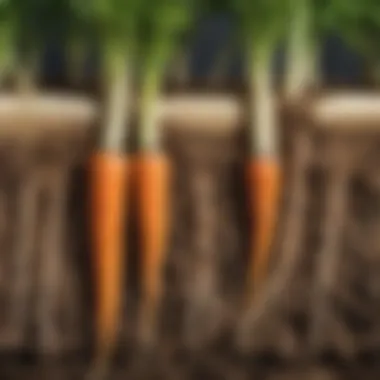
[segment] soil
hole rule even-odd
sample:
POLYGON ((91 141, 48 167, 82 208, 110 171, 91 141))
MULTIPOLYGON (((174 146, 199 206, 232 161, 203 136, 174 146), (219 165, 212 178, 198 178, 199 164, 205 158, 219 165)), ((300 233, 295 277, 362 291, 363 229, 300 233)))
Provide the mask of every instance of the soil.
MULTIPOLYGON (((287 115, 284 119, 286 134, 284 149, 286 181, 281 213, 268 282, 255 304, 247 310, 241 307, 248 247, 248 220, 244 180, 245 140, 242 130, 221 135, 171 128, 166 137, 167 149, 174 163, 173 202, 173 227, 165 278, 165 295, 162 308, 159 348, 149 353, 138 351, 134 334, 138 301, 138 236, 133 219, 126 228, 129 250, 125 305, 113 378, 212 379, 337 379, 377 379, 380 350, 380 238, 380 136, 372 134, 347 136, 309 128, 308 121, 299 116, 287 115)), ((0 282, 1 311, 0 320, 0 379, 81 379, 88 367, 92 334, 91 315, 92 301, 86 201, 86 163, 82 156, 71 152, 87 151, 87 142, 77 136, 65 138, 52 135, 36 142, 3 142, 0 147, 0 236, 2 248, 0 282)))

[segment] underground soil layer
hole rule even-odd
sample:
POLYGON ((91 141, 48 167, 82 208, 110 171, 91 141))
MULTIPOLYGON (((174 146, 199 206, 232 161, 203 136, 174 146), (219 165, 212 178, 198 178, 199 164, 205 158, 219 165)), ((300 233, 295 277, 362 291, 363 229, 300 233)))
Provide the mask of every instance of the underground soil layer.
POLYGON ((0 259, 1 265, 0 300, 1 304, 0 327, 0 350, 7 357, 21 357, 37 351, 46 354, 65 352, 78 345, 78 323, 80 316, 76 314, 78 298, 76 254, 71 235, 71 213, 69 206, 71 201, 72 173, 78 162, 83 162, 88 146, 90 126, 93 122, 92 105, 85 100, 66 96, 9 97, 1 95, 0 100, 0 184, 1 222, 0 235, 2 254, 0 259))
MULTIPOLYGON (((114 377, 178 379, 246 379, 253 375, 260 379, 336 379, 377 378, 380 372, 375 368, 380 354, 380 293, 378 252, 380 248, 380 137, 375 134, 346 135, 308 128, 308 122, 300 116, 284 116, 284 159, 285 185, 269 280, 261 295, 258 304, 243 313, 241 309, 249 239, 246 186, 244 181, 245 143, 244 129, 219 134, 168 127, 165 144, 174 165, 172 196, 173 206, 173 226, 165 274, 165 293, 162 309, 159 347, 152 353, 138 353, 134 334, 139 296, 138 267, 138 235, 134 219, 126 228, 130 253, 126 264, 128 273, 119 347, 116 357, 114 377), (243 349, 235 337, 244 330, 243 349)), ((55 207, 65 196, 53 198, 64 179, 51 173, 63 173, 70 161, 67 200, 66 233, 63 243, 66 260, 57 276, 47 276, 44 289, 56 289, 50 302, 61 310, 52 314, 66 316, 64 321, 37 311, 42 296, 35 284, 28 298, 28 313, 35 316, 28 330, 28 343, 16 357, 6 344, 9 338, 3 326, 0 335, 8 359, 0 362, 0 378, 82 378, 90 352, 92 298, 86 200, 86 163, 76 164, 65 152, 72 152, 72 143, 53 136, 39 146, 4 144, 0 146, 1 179, 0 190, 2 255, 1 294, 3 303, 9 305, 11 277, 9 267, 13 258, 14 246, 21 236, 38 236, 21 252, 30 259, 25 272, 38 284, 40 262, 35 252, 54 252, 52 240, 47 238, 48 217, 62 211, 55 207), (66 356, 56 347, 60 364, 46 364, 25 353, 44 353, 47 346, 55 354, 52 342, 59 337, 72 337, 66 356), (39 207, 28 225, 29 212, 20 217, 23 222, 15 222, 21 198, 27 203, 29 194, 39 193, 41 188, 50 188, 50 196, 36 196, 39 207), (38 331, 46 324, 53 324, 48 331, 60 331, 61 335, 46 339, 48 346, 41 345, 38 331), (55 171, 45 169, 44 162, 54 162, 55 171), (41 178, 39 186, 33 187, 34 178, 41 178), (19 189, 29 188, 23 198, 19 189), (54 304, 57 294, 64 295, 54 304), (56 282, 67 284, 61 288, 56 282)), ((24 283, 18 286, 18 299, 26 298, 19 289, 30 290, 24 283)))

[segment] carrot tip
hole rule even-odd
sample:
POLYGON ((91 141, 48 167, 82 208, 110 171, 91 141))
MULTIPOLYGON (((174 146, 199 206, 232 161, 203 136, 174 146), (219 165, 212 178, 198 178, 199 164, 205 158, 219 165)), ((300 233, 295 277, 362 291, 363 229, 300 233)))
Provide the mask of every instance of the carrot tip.
POLYGON ((89 371, 89 372, 86 377, 86 380, 102 380, 106 379, 108 374, 110 370, 111 365, 108 357, 98 357, 93 364, 89 371))
POLYGON ((139 329, 138 334, 139 332, 139 341, 141 346, 144 350, 151 348, 156 344, 158 332, 157 331, 157 326, 158 322, 157 317, 157 310, 147 310, 147 308, 143 308, 141 313, 139 329))

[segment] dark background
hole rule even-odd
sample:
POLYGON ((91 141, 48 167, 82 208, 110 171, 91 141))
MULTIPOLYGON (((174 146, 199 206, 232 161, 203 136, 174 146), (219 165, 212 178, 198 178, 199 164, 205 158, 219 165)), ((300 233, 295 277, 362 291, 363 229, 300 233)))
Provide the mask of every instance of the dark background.
MULTIPOLYGON (((216 15, 211 18, 206 19, 198 25, 194 36, 190 42, 190 65, 192 77, 196 82, 201 81, 209 75, 219 50, 222 49, 228 37, 233 30, 233 24, 228 16, 224 15, 216 15)), ((351 85, 356 85, 360 84, 364 77, 364 66, 362 61, 352 50, 347 47, 339 37, 335 36, 331 36, 325 40, 322 51, 321 64, 325 82, 329 85, 338 85, 342 84, 351 85)), ((64 56, 60 44, 52 40, 46 53, 44 74, 47 81, 56 83, 61 81, 64 75, 64 56)), ((229 68, 229 75, 230 79, 240 81, 242 72, 242 57, 237 50, 229 68)), ((95 60, 90 57, 87 66, 87 72, 92 73, 95 60)), ((277 59, 277 69, 281 69, 282 61, 282 54, 280 50, 277 59)))

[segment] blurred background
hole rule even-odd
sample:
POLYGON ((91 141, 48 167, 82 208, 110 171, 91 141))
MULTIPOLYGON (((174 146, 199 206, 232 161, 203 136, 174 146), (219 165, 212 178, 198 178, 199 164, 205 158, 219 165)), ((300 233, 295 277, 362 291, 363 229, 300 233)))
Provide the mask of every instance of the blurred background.
MULTIPOLYGON (((200 83, 210 77, 217 59, 225 48, 231 36, 235 32, 233 23, 230 16, 225 14, 217 14, 207 18, 197 25, 194 36, 189 43, 189 64, 190 76, 195 82, 200 83)), ((331 35, 324 41, 321 57, 321 65, 326 83, 332 86, 362 86, 368 83, 368 74, 363 60, 360 55, 351 48, 338 36, 331 35)), ((44 76, 49 83, 61 84, 65 83, 65 56, 59 41, 59 36, 52 36, 45 57, 45 63, 44 76)), ((228 83, 242 82, 243 68, 243 58, 240 49, 236 46, 229 51, 230 56, 224 69, 224 76, 228 83)), ((93 76, 96 65, 96 55, 87 57, 87 76, 93 76)), ((278 72, 282 72, 284 60, 283 53, 280 48, 276 60, 275 67, 278 72)))
MULTIPOLYGON (((214 13, 198 21, 188 42, 186 78, 166 93, 160 89, 160 106, 171 116, 160 125, 156 145, 145 147, 139 112, 108 119, 107 97, 99 98, 99 51, 91 45, 86 52, 82 80, 73 84, 64 37, 67 25, 62 21, 47 38, 41 71, 42 85, 30 96, 2 94, 0 100, 0 335, 0 379, 96 379, 106 368, 110 379, 236 380, 379 379, 380 373, 380 139, 379 95, 365 58, 347 45, 341 36, 329 34, 321 43, 320 60, 323 82, 314 95, 307 92, 294 103, 280 100, 277 109, 280 153, 257 155, 249 113, 244 55, 235 41, 236 24, 228 14, 214 13), (264 256, 257 255, 264 272, 250 272, 251 245, 260 240, 260 223, 252 218, 259 209, 273 234, 264 256), (99 204, 103 219, 120 231, 125 248, 113 243, 124 255, 113 260, 113 249, 94 253, 96 244, 102 245, 106 228, 91 213, 99 204), (118 139, 116 152, 98 142, 105 123, 126 125, 124 116, 129 120, 130 136, 118 139), (151 241, 165 249, 144 262, 143 251, 151 246, 144 224, 164 227, 169 219, 168 240, 163 227, 151 241), (106 176, 107 162, 102 160, 111 152, 114 174, 126 171, 129 177, 106 176), (106 308, 119 310, 119 326, 113 326, 106 308), (166 259, 158 280, 154 268, 158 266, 160 253, 166 259), (111 344, 101 332, 105 325, 116 338, 111 344), (160 307, 143 302, 150 290, 160 307), (247 289, 246 274, 254 276, 253 294, 247 289), (150 213, 161 193, 165 205, 150 213), (128 210, 128 221, 119 225, 119 218, 123 209, 128 210), (273 209, 265 203, 273 194, 279 204, 273 209), (128 204, 121 206, 111 200, 118 195, 128 204), (111 184, 103 193, 92 188, 111 184), (99 320, 99 299, 105 313, 99 320), (121 299, 110 290, 115 283, 121 299), (331 123, 331 114, 338 115, 339 120, 331 123), (162 179, 152 168, 161 168, 162 179), (329 97, 330 91, 337 91, 337 98, 329 97), (158 331, 149 331, 149 321, 158 331), (274 180, 268 173, 274 168, 274 180)), ((273 61, 276 83, 281 83, 285 69, 285 46, 279 45, 273 61)), ((151 127, 157 120, 143 119, 151 127)))

